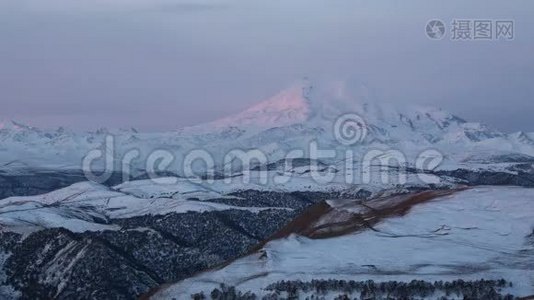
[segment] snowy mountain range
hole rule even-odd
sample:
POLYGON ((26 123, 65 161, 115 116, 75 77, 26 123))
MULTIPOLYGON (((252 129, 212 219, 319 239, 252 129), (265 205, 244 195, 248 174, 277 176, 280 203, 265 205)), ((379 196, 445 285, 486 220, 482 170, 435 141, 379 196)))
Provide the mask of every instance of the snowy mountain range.
MULTIPOLYGON (((155 149, 165 149, 177 156, 183 156, 193 149, 202 149, 214 156, 216 165, 222 166, 222 157, 232 149, 258 149, 265 153, 271 163, 282 159, 292 149, 308 150, 309 141, 316 140, 322 148, 344 149, 349 148, 361 154, 372 148, 401 150, 409 155, 424 149, 432 148, 447 153, 447 161, 454 164, 468 160, 475 156, 487 156, 487 152, 502 159, 507 155, 534 156, 534 134, 523 132, 506 134, 479 123, 468 122, 441 109, 409 106, 398 107, 375 102, 358 89, 354 90, 341 83, 318 87, 306 81, 294 85, 272 97, 240 113, 208 123, 180 129, 172 132, 152 133, 141 133, 134 129, 122 130, 101 129, 93 132, 79 133, 62 128, 55 130, 43 130, 11 121, 0 122, 0 164, 6 165, 59 169, 78 169, 84 156, 93 149, 102 149, 107 135, 115 138, 114 156, 120 157, 131 149, 140 149, 142 158, 132 163, 142 168, 144 159, 155 149), (364 121, 365 138, 353 145, 343 145, 336 139, 334 126, 337 119, 349 113, 356 114, 364 121)), ((180 170, 179 164, 173 170, 180 170)))

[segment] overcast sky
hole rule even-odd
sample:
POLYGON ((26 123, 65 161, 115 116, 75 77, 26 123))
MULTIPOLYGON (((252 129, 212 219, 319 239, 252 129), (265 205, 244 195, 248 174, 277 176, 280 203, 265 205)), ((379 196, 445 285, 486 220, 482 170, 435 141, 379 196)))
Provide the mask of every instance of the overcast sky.
POLYGON ((469 120, 484 122, 503 131, 534 130, 534 1, 427 1, 287 0, 243 1, 219 0, 0 0, 0 118, 20 120, 35 126, 52 127, 63 125, 78 129, 92 129, 100 127, 135 127, 146 131, 174 129, 211 120, 240 110, 275 93, 305 75, 316 81, 356 79, 366 85, 379 101, 439 106, 469 120), (514 19, 515 39, 511 41, 451 41, 451 23, 455 19, 514 19), (431 40, 424 34, 427 21, 435 18, 443 20, 448 28, 443 40, 431 40))

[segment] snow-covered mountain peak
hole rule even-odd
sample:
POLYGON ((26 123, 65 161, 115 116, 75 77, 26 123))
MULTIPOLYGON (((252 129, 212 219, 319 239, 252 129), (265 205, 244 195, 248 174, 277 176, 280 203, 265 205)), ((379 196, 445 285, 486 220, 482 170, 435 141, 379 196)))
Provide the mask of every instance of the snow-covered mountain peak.
POLYGON ((39 144, 43 142, 46 143, 52 143, 54 144, 63 139, 74 136, 74 133, 68 129, 62 127, 52 130, 43 129, 35 127, 12 120, 0 121, 0 140, 7 142, 12 141, 23 143, 39 144))
POLYGON ((513 133, 509 135, 511 138, 520 143, 525 144, 532 145, 534 144, 534 140, 533 138, 534 134, 525 133, 524 131, 518 131, 520 132, 513 133))
POLYGON ((303 122, 307 120, 311 112, 308 96, 311 86, 305 83, 298 83, 280 92, 274 96, 251 107, 240 113, 209 123, 211 125, 218 128, 229 127, 237 127, 250 126, 265 129, 269 128, 287 126, 303 122))
POLYGON ((5 131, 18 131, 31 130, 35 130, 35 128, 31 126, 12 120, 0 120, 0 130, 5 131))
POLYGON ((343 81, 337 81, 324 84, 316 84, 307 79, 303 79, 276 94, 272 97, 258 103, 239 113, 205 124, 192 127, 197 130, 201 128, 206 129, 238 128, 246 130, 257 129, 269 129, 306 123, 312 127, 324 125, 317 120, 332 122, 341 115, 352 112, 371 117, 379 114, 378 105, 370 101, 367 88, 362 85, 356 85, 352 86, 343 81))

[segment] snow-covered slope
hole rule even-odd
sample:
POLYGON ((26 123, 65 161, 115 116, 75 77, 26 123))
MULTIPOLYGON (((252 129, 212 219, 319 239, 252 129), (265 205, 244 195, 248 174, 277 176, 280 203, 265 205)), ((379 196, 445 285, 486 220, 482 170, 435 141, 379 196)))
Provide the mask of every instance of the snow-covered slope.
MULTIPOLYGON (((269 242, 258 252, 237 260, 223 268, 203 273, 161 290, 152 299, 171 299, 180 295, 190 295, 201 291, 208 294, 221 283, 238 288, 242 291, 253 291, 258 295, 267 294, 264 288, 273 283, 283 280, 343 279, 347 280, 410 281, 414 279, 427 281, 442 280, 446 281, 459 279, 470 280, 504 278, 513 283, 512 293, 518 296, 534 295, 534 267, 532 259, 534 252, 534 190, 516 187, 478 187, 416 205, 405 215, 385 218, 369 229, 327 239, 312 239, 297 235, 269 242)), ((358 213, 352 209, 355 205, 337 203, 335 207, 339 211, 358 213)), ((331 225, 340 222, 339 218, 332 220, 331 225)), ((373 201, 365 204, 375 209, 373 201)))
POLYGON ((264 130, 276 127, 283 127, 292 125, 302 123, 309 119, 311 112, 310 103, 308 97, 311 91, 311 87, 305 83, 300 83, 282 91, 271 98, 257 104, 239 113, 205 124, 182 129, 182 132, 199 133, 194 131, 197 130, 203 132, 215 132, 219 129, 229 128, 233 127, 250 130, 264 130))
POLYGON ((50 228, 64 228, 74 232, 113 230, 120 229, 115 225, 109 225, 110 219, 129 218, 150 215, 163 215, 171 213, 199 212, 235 209, 258 212, 269 208, 267 207, 239 207, 206 201, 200 199, 214 199, 224 197, 220 193, 206 189, 201 186, 188 186, 188 181, 182 181, 169 186, 167 182, 171 178, 161 178, 156 182, 148 180, 147 181, 131 182, 111 189, 102 185, 90 182, 83 182, 42 195, 22 197, 12 197, 0 200, 0 231, 28 232, 50 228))
MULTIPOLYGON (((0 199, 0 230, 3 228, 9 231, 32 231, 41 229, 62 227, 75 232, 91 231, 114 230, 114 226, 107 225, 110 219, 128 218, 149 215, 163 215, 171 213, 197 212, 234 209, 255 212, 278 207, 266 206, 249 199, 246 205, 235 206, 223 204, 225 200, 235 200, 241 198, 235 194, 249 190, 265 193, 274 192, 288 195, 295 192, 324 193, 341 193, 352 196, 364 193, 371 195, 381 193, 387 190, 391 193, 405 192, 407 188, 424 189, 430 187, 419 179, 417 174, 406 174, 407 181, 403 187, 399 187, 393 182, 389 184, 374 182, 364 185, 352 185, 342 181, 320 184, 307 173, 297 174, 282 183, 278 181, 279 172, 275 169, 268 172, 268 180, 264 184, 257 172, 253 172, 249 180, 245 180, 242 175, 234 177, 231 182, 221 178, 210 182, 194 182, 187 178, 173 177, 130 181, 111 187, 88 181, 78 183, 44 194, 32 196, 20 196, 0 199)), ((456 179, 436 177, 432 187, 451 188, 456 185, 456 179)), ((282 203, 281 210, 292 206, 282 203)))

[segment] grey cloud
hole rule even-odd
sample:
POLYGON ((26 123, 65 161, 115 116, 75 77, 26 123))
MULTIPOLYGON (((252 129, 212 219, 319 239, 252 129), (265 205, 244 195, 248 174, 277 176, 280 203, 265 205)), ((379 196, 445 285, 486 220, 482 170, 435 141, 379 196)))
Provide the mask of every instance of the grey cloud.
POLYGON ((216 3, 209 3, 187 2, 180 3, 165 3, 157 5, 152 9, 157 12, 170 13, 176 13, 180 14, 185 13, 199 13, 209 11, 226 9, 230 8, 228 4, 216 3))

